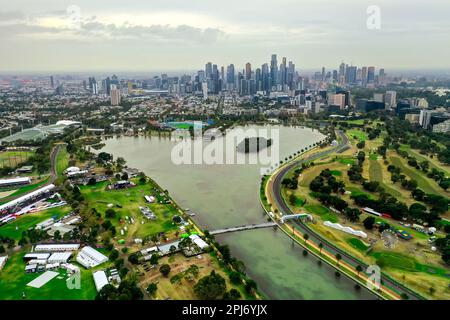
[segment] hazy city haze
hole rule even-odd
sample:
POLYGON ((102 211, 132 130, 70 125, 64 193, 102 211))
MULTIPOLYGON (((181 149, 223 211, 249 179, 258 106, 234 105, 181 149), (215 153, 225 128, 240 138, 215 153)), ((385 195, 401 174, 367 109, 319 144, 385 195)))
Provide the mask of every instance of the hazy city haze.
POLYGON ((267 62, 272 52, 293 60, 300 69, 324 66, 335 67, 342 61, 359 65, 377 65, 389 68, 450 68, 450 42, 448 36, 450 32, 450 2, 446 0, 417 1, 393 0, 368 1, 364 0, 315 0, 263 0, 236 0, 220 1, 212 0, 128 1, 46 0, 36 1, 24 0, 10 1, 0 0, 0 37, 2 45, 0 52, 0 71, 67 71, 106 70, 129 71, 164 70, 195 70, 203 67, 205 62, 210 61, 223 65, 234 63, 240 67, 249 61, 256 65, 267 62), (366 23, 369 16, 366 11, 369 5, 377 5, 381 11, 381 29, 368 29, 366 23))

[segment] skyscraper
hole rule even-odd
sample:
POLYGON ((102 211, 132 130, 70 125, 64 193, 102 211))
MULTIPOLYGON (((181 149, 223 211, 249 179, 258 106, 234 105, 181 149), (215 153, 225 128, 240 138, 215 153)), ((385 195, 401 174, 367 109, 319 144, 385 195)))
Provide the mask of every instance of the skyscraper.
POLYGON ((375 67, 371 66, 373 67, 368 67, 368 73, 367 80, 368 84, 373 84, 375 81, 375 67))
POLYGON ((112 106, 116 106, 120 104, 121 98, 120 91, 117 87, 116 85, 111 85, 111 94, 110 92, 111 104, 112 106))
POLYGON ((212 64, 213 63, 209 62, 205 65, 205 74, 206 78, 211 79, 212 71, 212 64))
POLYGON ((245 76, 246 80, 250 80, 251 78, 251 65, 250 63, 246 63, 245 70, 245 76))
POLYGON ((234 64, 230 64, 227 68, 227 78, 226 80, 229 85, 234 85, 235 79, 235 69, 234 64))
POLYGON ((278 73, 277 56, 276 54, 272 54, 271 61, 270 71, 271 79, 271 86, 275 86, 277 85, 278 73))

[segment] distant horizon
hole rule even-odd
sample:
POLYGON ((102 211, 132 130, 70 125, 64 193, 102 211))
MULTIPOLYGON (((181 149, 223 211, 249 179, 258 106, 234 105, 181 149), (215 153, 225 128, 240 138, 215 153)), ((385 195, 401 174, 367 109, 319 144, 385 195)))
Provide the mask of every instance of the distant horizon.
MULTIPOLYGON (((204 70, 204 66, 203 68, 181 69, 149 69, 143 70, 121 69, 74 70, 13 70, 9 71, 5 70, 0 70, 0 76, 39 76, 43 77, 50 76, 81 76, 88 75, 92 76, 101 75, 113 75, 113 74, 125 76, 136 75, 142 76, 148 74, 148 76, 155 75, 160 75, 165 73, 169 75, 181 75, 185 74, 190 75, 195 74, 200 70, 204 70)), ((450 75, 450 67, 436 68, 388 68, 375 66, 376 70, 383 68, 388 76, 400 76, 404 75, 413 76, 422 76, 420 75, 435 76, 450 75)), ((312 68, 302 68, 296 65, 296 71, 298 71, 300 75, 305 74, 309 75, 314 73, 320 71, 322 67, 312 68)), ((332 68, 328 68, 325 66, 326 71, 338 70, 338 67, 332 68)), ((240 71, 241 69, 235 64, 235 68, 240 71)), ((260 68, 260 66, 257 66, 253 69, 260 68)), ((361 65, 360 67, 370 65, 361 65)), ((218 65, 220 68, 222 65, 218 65)))

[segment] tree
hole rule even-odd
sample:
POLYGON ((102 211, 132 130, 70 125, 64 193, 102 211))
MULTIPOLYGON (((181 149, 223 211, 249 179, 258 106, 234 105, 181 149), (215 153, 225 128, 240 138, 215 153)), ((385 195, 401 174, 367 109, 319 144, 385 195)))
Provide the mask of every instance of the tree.
POLYGON ((224 300, 239 300, 241 297, 241 295, 239 291, 233 288, 228 292, 225 293, 223 297, 224 300))
POLYGON ((236 272, 237 271, 232 271, 229 275, 230 282, 233 284, 240 284, 241 282, 241 277, 240 273, 236 272))
POLYGON ((337 265, 339 265, 339 263, 342 258, 342 257, 338 252, 335 256, 337 261, 337 265))
POLYGON ((363 223, 365 228, 368 230, 372 230, 373 228, 373 226, 375 222, 375 218, 371 216, 370 216, 365 219, 364 219, 363 223))
POLYGON ((157 284, 155 283, 150 283, 148 287, 147 286, 147 291, 150 295, 154 296, 158 288, 157 289, 157 284))
POLYGON ((363 269, 361 265, 357 265, 356 267, 357 275, 359 276, 360 273, 363 269))
POLYGON ((159 256, 159 255, 155 253, 156 254, 152 254, 152 256, 150 258, 150 262, 152 265, 156 265, 158 264, 159 256))
POLYGON ((95 177, 91 177, 91 179, 90 177, 87 184, 91 186, 96 184, 96 179, 95 177))
POLYGON ((59 230, 56 230, 54 233, 54 237, 53 235, 54 240, 61 240, 61 235, 59 230))
POLYGON ((309 238, 309 234, 305 233, 303 236, 305 244, 306 244, 309 238))
POLYGON ((251 279, 247 279, 246 282, 245 286, 245 290, 249 293, 253 292, 252 291, 257 289, 257 285, 255 281, 251 279))
POLYGON ((115 217, 116 215, 116 211, 110 208, 106 210, 105 213, 105 217, 110 219, 115 217))
POLYGON ((319 246, 319 250, 320 256, 322 254, 322 250, 324 245, 323 244, 321 241, 318 245, 319 246))
POLYGON ((119 256, 119 251, 114 249, 110 254, 109 257, 111 261, 113 261, 117 260, 117 259, 119 256))
POLYGON ((135 253, 133 253, 129 255, 128 260, 131 263, 137 265, 139 261, 138 254, 137 252, 135 253))
POLYGON ((225 279, 213 270, 209 275, 202 278, 197 283, 194 287, 194 291, 198 298, 202 300, 215 300, 221 298, 225 294, 226 290, 226 286, 225 279))
POLYGON ((167 277, 169 274, 171 270, 170 266, 167 264, 163 264, 159 269, 160 273, 165 277, 167 277))

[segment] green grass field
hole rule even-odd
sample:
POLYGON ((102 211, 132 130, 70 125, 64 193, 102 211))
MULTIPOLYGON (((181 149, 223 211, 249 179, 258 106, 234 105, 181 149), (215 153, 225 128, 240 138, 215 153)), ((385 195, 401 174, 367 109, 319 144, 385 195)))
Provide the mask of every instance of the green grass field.
POLYGON ((343 158, 339 158, 336 160, 340 163, 347 165, 352 165, 356 163, 355 159, 353 158, 347 158, 341 157, 343 158))
POLYGON ((67 206, 62 207, 54 208, 39 212, 35 213, 30 213, 22 216, 13 222, 0 227, 0 235, 8 237, 13 239, 18 240, 22 237, 22 232, 25 231, 39 223, 48 219, 54 216, 61 217, 70 212, 70 208, 71 207, 67 206))
POLYGON ((406 145, 401 145, 400 150, 402 150, 408 152, 411 156, 415 157, 417 161, 421 162, 424 161, 428 161, 429 163, 430 168, 434 168, 440 171, 444 171, 447 176, 450 176, 450 170, 445 167, 442 163, 440 163, 438 159, 434 158, 432 159, 423 155, 422 155, 417 151, 413 149, 406 145))
POLYGON ((330 173, 334 176, 342 176, 342 172, 338 170, 331 170, 330 173))
POLYGON ((59 177, 61 177, 66 169, 69 167, 69 154, 67 151, 67 150, 66 146, 61 146, 61 147, 56 160, 56 168, 58 176, 59 177))
MULTIPOLYGON (((89 204, 90 208, 94 208, 104 216, 104 212, 108 209, 108 204, 113 204, 117 215, 114 219, 109 219, 115 227, 120 228, 125 227, 124 220, 126 216, 134 218, 135 222, 132 226, 127 226, 128 229, 126 237, 144 237, 153 235, 162 232, 166 232, 177 228, 172 222, 173 216, 179 213, 172 204, 161 204, 159 203, 149 204, 144 200, 144 195, 155 195, 154 185, 150 182, 142 185, 135 178, 136 187, 122 190, 106 190, 107 183, 100 183, 94 186, 82 186, 81 190, 89 204), (157 217, 154 221, 146 219, 139 210, 139 206, 147 206, 154 212, 157 217), (141 224, 142 220, 146 223, 141 224)), ((120 230, 117 230, 119 235, 120 230)))
POLYGON ((351 239, 347 239, 347 242, 353 247, 361 251, 365 252, 369 247, 365 244, 359 239, 355 238, 349 238, 351 239))
POLYGON ((337 219, 336 214, 331 211, 327 208, 321 205, 317 205, 307 204, 304 207, 309 213, 320 216, 323 221, 329 221, 334 223, 338 222, 338 217, 337 219))
POLYGON ((442 194, 443 190, 433 181, 430 181, 423 172, 420 172, 414 168, 411 167, 404 163, 400 158, 395 156, 391 156, 390 159, 393 165, 401 168, 402 172, 418 183, 419 188, 423 190, 426 193, 438 194, 442 194))
POLYGON ((67 278, 66 271, 62 269, 58 271, 60 275, 56 277, 40 288, 33 288, 26 285, 43 273, 34 273, 28 274, 24 272, 25 264, 22 258, 27 251, 21 251, 14 254, 10 257, 1 273, 0 290, 0 299, 5 300, 90 300, 94 299, 97 293, 93 279, 91 270, 86 270, 81 267, 81 282, 80 289, 68 289, 66 282, 67 278), (24 292, 25 298, 22 297, 24 292))
POLYGON ((29 151, 2 151, 4 152, 0 152, 0 168, 7 167, 14 168, 18 167, 21 163, 23 163, 28 160, 28 158, 35 152, 29 151))
POLYGON ((373 252, 369 254, 376 258, 378 264, 382 267, 387 267, 412 272, 423 272, 435 275, 447 277, 448 270, 442 268, 426 265, 419 263, 412 257, 393 252, 382 251, 380 252, 373 252))
POLYGON ((368 138, 367 134, 364 132, 360 130, 355 129, 351 129, 346 132, 349 137, 354 138, 356 137, 357 140, 362 141, 366 141, 368 138))
POLYGON ((371 181, 375 181, 379 182, 382 187, 391 195, 399 198, 403 198, 403 197, 402 193, 393 188, 389 187, 384 181, 383 176, 383 169, 381 164, 376 160, 370 159, 369 166, 369 177, 371 181))

